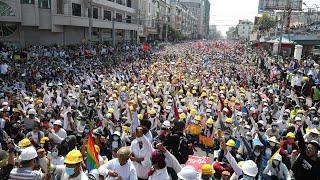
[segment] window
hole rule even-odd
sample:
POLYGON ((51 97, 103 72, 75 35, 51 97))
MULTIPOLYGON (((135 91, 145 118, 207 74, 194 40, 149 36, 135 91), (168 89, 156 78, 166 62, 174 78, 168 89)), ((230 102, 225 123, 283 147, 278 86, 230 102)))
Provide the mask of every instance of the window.
POLYGON ((63 0, 57 0, 57 14, 64 14, 63 8, 64 4, 63 5, 63 0))
POLYGON ((39 3, 39 8, 41 8, 50 9, 51 7, 51 0, 40 0, 38 1, 39 3))
POLYGON ((116 22, 122 22, 122 14, 118 13, 116 13, 116 22))
POLYGON ((127 0, 127 7, 131 7, 131 0, 127 0))
POLYGON ((116 0, 116 3, 121 4, 122 4, 122 0, 116 0))
POLYGON ((15 16, 15 14, 12 8, 8 5, 6 3, 0 2, 0 16, 15 16))
POLYGON ((18 29, 16 24, 10 23, 0 23, 0 37, 3 37, 8 36, 12 34, 18 29))
POLYGON ((21 4, 34 4, 34 0, 21 0, 21 4))
POLYGON ((111 21, 112 20, 112 16, 111 11, 104 10, 104 20, 106 20, 111 21))
POLYGON ((98 8, 93 8, 93 17, 94 19, 98 19, 98 8))
POLYGON ((127 15, 126 19, 126 23, 131 23, 131 16, 127 15))
POLYGON ((72 3, 72 15, 75 16, 81 16, 81 5, 80 4, 72 3))

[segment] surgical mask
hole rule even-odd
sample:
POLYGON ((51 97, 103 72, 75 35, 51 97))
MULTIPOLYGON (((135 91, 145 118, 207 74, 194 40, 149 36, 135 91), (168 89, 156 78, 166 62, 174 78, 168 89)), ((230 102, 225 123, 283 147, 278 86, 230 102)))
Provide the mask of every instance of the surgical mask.
POLYGON ((272 148, 273 147, 277 144, 273 142, 269 142, 269 144, 272 148))
POLYGON ((232 149, 233 148, 228 146, 226 147, 228 152, 230 152, 232 149))
POLYGON ((116 141, 120 140, 119 139, 119 137, 117 136, 113 136, 113 140, 116 141))
POLYGON ((74 173, 74 168, 65 167, 65 173, 70 176, 72 176, 75 172, 74 173))
POLYGON ((199 121, 194 121, 194 124, 199 124, 199 121))
POLYGON ((211 125, 207 125, 208 128, 211 128, 213 126, 211 125))
POLYGON ((229 139, 230 137, 230 135, 225 135, 225 139, 229 139))
POLYGON ((266 119, 270 119, 270 116, 266 116, 266 119))
POLYGON ((250 141, 251 139, 252 141, 252 137, 248 136, 246 136, 246 139, 250 141))
POLYGON ((58 155, 58 151, 54 151, 51 153, 53 157, 57 157, 58 155))
POLYGON ((260 154, 260 152, 254 151, 255 156, 259 156, 260 154))

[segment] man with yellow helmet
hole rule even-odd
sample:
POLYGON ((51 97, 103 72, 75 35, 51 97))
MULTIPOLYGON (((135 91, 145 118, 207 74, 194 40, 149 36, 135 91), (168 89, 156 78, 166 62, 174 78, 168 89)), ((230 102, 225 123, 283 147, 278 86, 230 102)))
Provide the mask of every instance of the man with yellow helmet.
POLYGON ((214 176, 213 176, 215 171, 214 170, 211 164, 204 164, 203 166, 202 164, 201 171, 201 180, 214 180, 214 176))

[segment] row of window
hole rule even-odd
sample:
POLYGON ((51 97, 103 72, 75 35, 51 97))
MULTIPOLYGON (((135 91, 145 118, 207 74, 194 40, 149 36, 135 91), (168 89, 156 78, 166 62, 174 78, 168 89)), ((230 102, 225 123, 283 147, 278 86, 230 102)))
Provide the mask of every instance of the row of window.
MULTIPOLYGON (((76 3, 72 3, 72 15, 75 16, 81 16, 81 5, 76 3)), ((105 10, 103 12, 103 20, 107 20, 111 21, 112 19, 112 15, 111 11, 105 10)), ((99 9, 95 7, 93 9, 92 17, 95 19, 99 19, 99 9)), ((124 21, 123 16, 121 13, 116 13, 115 17, 115 21, 118 22, 122 22, 124 21)), ((128 16, 128 14, 125 20, 126 23, 131 23, 131 16, 128 16)), ((91 14, 89 8, 88 10, 88 15, 91 14)))
MULTIPOLYGON (((38 0, 39 8, 51 8, 51 0, 38 0)), ((126 1, 126 3, 127 7, 131 7, 132 3, 131 5, 131 0, 116 0, 116 3, 123 5, 125 5, 124 1, 126 1)), ((21 0, 21 4, 34 4, 35 2, 35 0, 21 0)), ((113 0, 109 0, 109 1, 114 2, 113 0)))
MULTIPOLYGON (((45 8, 50 9, 51 7, 51 0, 38 0, 38 4, 39 8, 45 8)), ((34 4, 35 2, 35 0, 21 0, 21 4, 34 4)))

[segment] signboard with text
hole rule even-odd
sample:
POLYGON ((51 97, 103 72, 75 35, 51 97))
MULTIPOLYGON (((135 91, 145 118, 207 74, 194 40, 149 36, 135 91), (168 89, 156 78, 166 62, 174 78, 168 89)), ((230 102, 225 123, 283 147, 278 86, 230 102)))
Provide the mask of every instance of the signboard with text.
POLYGON ((187 166, 191 166, 194 167, 199 173, 201 170, 201 168, 203 164, 208 164, 209 162, 209 158, 207 157, 202 157, 189 155, 188 161, 187 161, 185 165, 187 166))
POLYGON ((301 11, 302 9, 302 0, 293 0, 295 1, 289 0, 259 0, 259 13, 266 12, 271 12, 275 10, 280 10, 291 9, 295 11, 301 11))

